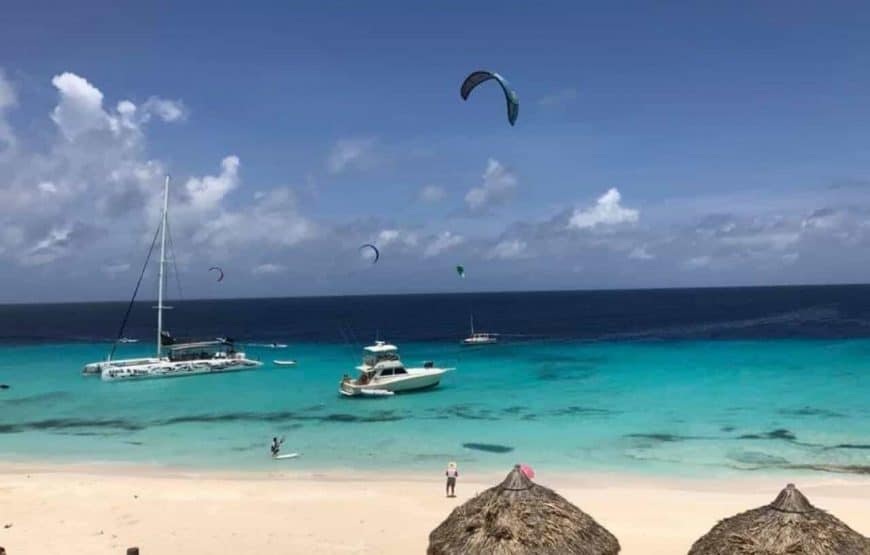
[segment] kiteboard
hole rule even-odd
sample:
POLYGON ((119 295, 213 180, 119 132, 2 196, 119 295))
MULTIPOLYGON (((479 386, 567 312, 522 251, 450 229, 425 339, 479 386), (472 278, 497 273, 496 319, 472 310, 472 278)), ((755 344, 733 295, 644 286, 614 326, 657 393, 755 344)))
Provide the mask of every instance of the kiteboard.
POLYGON ((286 454, 282 454, 275 456, 271 457, 276 460, 291 459, 301 456, 301 454, 299 453, 290 453, 286 454))

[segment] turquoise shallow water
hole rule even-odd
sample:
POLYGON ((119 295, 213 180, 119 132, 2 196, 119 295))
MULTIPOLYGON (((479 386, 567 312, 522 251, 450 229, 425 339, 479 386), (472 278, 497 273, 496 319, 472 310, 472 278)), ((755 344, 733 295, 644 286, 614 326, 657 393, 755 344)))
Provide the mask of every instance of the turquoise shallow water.
MULTIPOLYGON (((431 360, 457 368, 437 390, 382 399, 347 400, 337 396, 337 381, 358 362, 359 352, 345 345, 298 343, 281 350, 248 347, 249 354, 268 362, 261 370, 233 374, 111 384, 78 375, 83 363, 104 358, 106 344, 76 343, 0 347, 0 382, 12 387, 0 392, 0 456, 7 461, 83 462, 100 461, 249 470, 275 469, 276 463, 311 469, 439 469, 448 459, 482 468, 501 469, 517 460, 559 471, 609 471, 687 476, 769 472, 870 472, 870 340, 749 340, 628 342, 534 341, 468 349, 446 342, 407 343, 400 345, 406 365, 431 360), (286 435, 285 451, 301 451, 302 459, 279 463, 269 460, 267 444, 272 435, 286 435), (275 368, 267 361, 290 357, 300 362, 296 368, 275 368)), ((148 354, 149 345, 122 346, 122 356, 148 354)))

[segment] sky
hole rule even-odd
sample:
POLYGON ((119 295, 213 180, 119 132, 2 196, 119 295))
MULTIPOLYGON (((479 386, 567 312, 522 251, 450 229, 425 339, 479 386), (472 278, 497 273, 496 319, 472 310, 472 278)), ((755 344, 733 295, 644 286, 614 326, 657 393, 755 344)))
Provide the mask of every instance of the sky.
MULTIPOLYGON (((842 2, 438 2, 197 2, 4 2, 0 37, 0 302, 91 301, 129 298, 160 219, 163 175, 171 174, 172 267, 182 286, 172 294, 200 298, 504 290, 685 287, 867 282, 870 268, 870 4, 842 2), (505 75, 521 99, 519 119, 513 128, 507 122, 504 98, 496 83, 484 83, 462 102, 458 88, 467 73, 481 68, 505 75), (375 265, 358 246, 375 243, 382 253, 375 265), (227 277, 217 283, 212 266, 222 267, 227 277), (453 272, 458 263, 467 269, 464 281, 453 272)), ((147 271, 143 295, 153 295, 156 281, 153 263, 147 271)))

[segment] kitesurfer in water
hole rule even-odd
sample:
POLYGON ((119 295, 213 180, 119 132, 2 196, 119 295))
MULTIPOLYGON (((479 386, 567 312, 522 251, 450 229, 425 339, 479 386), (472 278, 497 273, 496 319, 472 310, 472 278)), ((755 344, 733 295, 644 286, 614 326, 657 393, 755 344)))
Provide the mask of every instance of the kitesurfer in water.
POLYGON ((277 457, 280 451, 280 447, 283 442, 283 439, 279 440, 277 437, 273 437, 273 439, 270 448, 272 457, 277 457))

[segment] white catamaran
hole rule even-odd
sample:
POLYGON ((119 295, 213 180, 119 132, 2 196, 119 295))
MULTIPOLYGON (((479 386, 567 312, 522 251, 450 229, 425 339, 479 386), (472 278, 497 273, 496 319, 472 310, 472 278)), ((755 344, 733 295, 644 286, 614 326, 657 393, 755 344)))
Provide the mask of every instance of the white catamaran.
POLYGON ((163 312, 166 307, 164 303, 164 291, 166 256, 166 244, 169 190, 169 177, 167 176, 164 185, 163 211, 160 227, 160 259, 158 283, 157 315, 157 351, 155 357, 112 360, 112 353, 106 361, 90 363, 84 367, 83 375, 100 375, 103 380, 112 381, 117 380, 173 377, 247 370, 262 366, 261 362, 247 359, 245 353, 237 350, 232 340, 228 339, 191 343, 176 344, 169 334, 163 330, 163 312))
POLYGON ((462 345, 468 346, 483 345, 496 344, 498 341, 498 334, 494 333, 480 332, 475 332, 474 325, 473 314, 470 319, 471 335, 461 341, 462 345))

